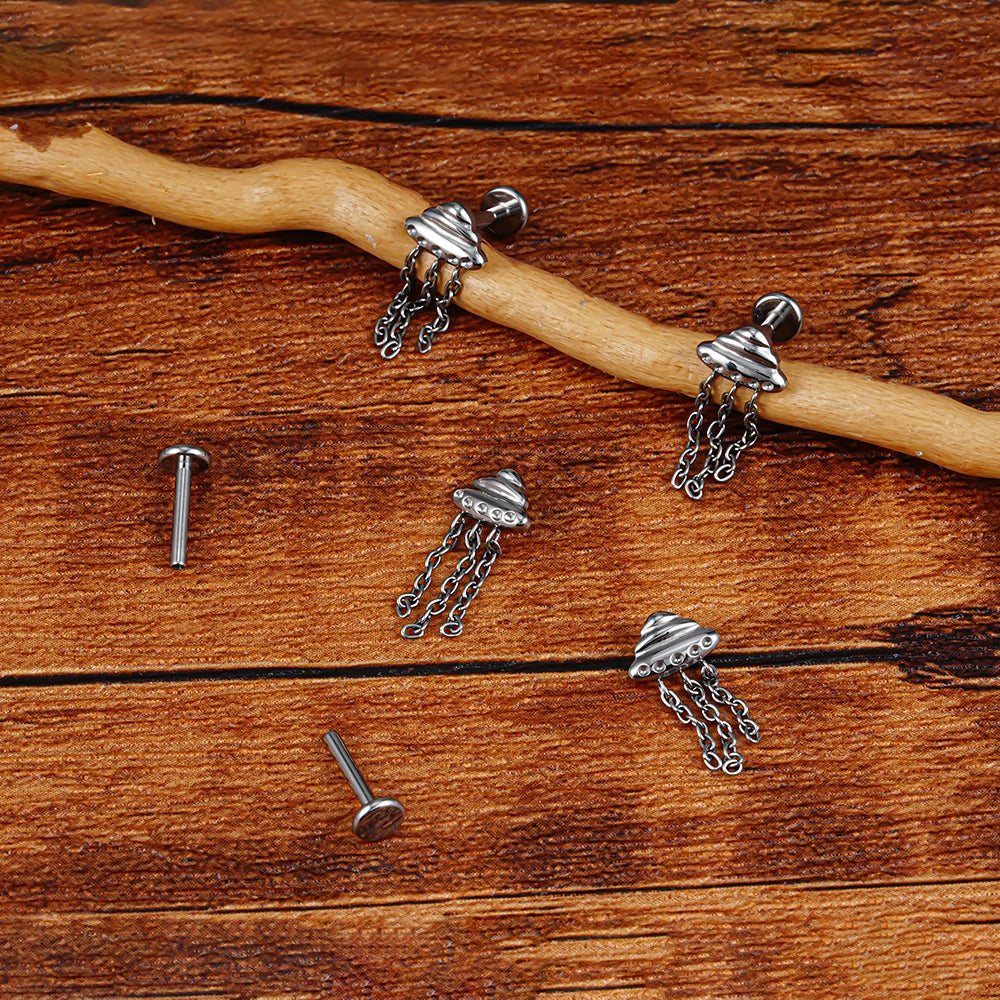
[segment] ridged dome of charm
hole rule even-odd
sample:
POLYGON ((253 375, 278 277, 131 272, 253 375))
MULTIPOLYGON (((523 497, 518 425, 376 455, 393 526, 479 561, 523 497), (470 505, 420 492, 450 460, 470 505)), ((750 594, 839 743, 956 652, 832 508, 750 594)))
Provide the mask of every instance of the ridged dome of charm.
POLYGON ((769 339, 762 329, 752 326, 747 326, 702 343, 697 348, 698 357, 717 373, 735 383, 753 388, 757 387, 766 392, 779 391, 787 386, 787 381, 780 369, 778 357, 769 339))
POLYGON ((406 231, 423 249, 457 267, 468 269, 482 267, 487 259, 482 249, 481 239, 473 227, 473 221, 467 209, 459 202, 449 202, 440 206, 427 209, 418 216, 407 218, 405 222, 406 231))
POLYGON ((514 469, 502 469, 495 476, 476 479, 469 488, 454 490, 453 497, 455 504, 465 513, 481 521, 509 530, 524 530, 531 525, 526 513, 528 505, 521 478, 514 469))
POLYGON ((659 612, 651 615, 642 627, 639 641, 635 648, 634 660, 628 670, 630 678, 639 679, 654 676, 670 676, 691 663, 704 657, 717 647, 721 637, 716 631, 702 627, 695 622, 671 613, 659 612))

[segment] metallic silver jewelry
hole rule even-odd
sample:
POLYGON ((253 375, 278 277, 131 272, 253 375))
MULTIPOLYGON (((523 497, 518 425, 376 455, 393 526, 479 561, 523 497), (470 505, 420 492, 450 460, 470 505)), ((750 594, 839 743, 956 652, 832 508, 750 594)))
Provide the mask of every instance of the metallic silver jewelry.
POLYGON ((713 371, 701 384, 694 411, 687 420, 688 440, 671 481, 674 488, 683 489, 690 498, 701 499, 705 482, 710 476, 719 482, 728 481, 734 475, 739 458, 759 437, 757 402, 760 392, 779 392, 787 385, 773 346, 789 340, 802 330, 802 310, 793 298, 780 293, 771 293, 761 297, 754 305, 751 324, 698 345, 698 357, 713 371), (717 415, 706 431, 708 447, 702 469, 694 475, 690 472, 699 452, 705 411, 712 398, 712 386, 717 374, 733 383, 722 397, 717 415), (751 389, 753 393, 744 406, 743 430, 741 436, 727 446, 724 442, 728 417, 733 410, 736 391, 741 385, 751 389))
POLYGON ((423 354, 431 350, 435 336, 447 330, 450 324, 449 306, 460 290, 464 271, 482 268, 487 261, 481 238, 484 233, 500 239, 510 239, 525 226, 528 215, 528 207, 522 195, 512 187, 494 187, 483 196, 479 210, 460 202, 449 202, 406 219, 405 228, 417 245, 409 254, 401 271, 402 286, 375 327, 374 341, 384 359, 393 359, 400 352, 405 334, 414 316, 423 310, 435 310, 434 318, 423 325, 418 334, 418 351, 423 354), (417 276, 417 263, 424 250, 434 258, 426 269, 423 282, 417 276), (442 264, 450 265, 452 270, 441 291, 438 286, 442 264))
POLYGON ((211 467, 211 456, 206 450, 190 445, 180 444, 164 448, 159 455, 158 462, 161 468, 175 473, 175 482, 171 550, 171 568, 180 570, 186 566, 187 555, 189 513, 192 476, 211 467))
POLYGON ((375 798, 342 739, 336 732, 331 730, 323 738, 326 745, 335 758, 342 772, 361 804, 353 820, 353 831, 360 839, 371 842, 378 841, 390 836, 397 830, 405 817, 405 810, 401 803, 393 798, 375 798))
POLYGON ((462 635, 464 615, 485 582, 496 560, 501 553, 500 538, 502 530, 523 531, 531 525, 526 512, 528 504, 520 476, 512 469, 502 469, 495 476, 477 479, 468 488, 454 490, 453 500, 459 510, 441 544, 427 555, 423 571, 416 577, 411 591, 403 594, 396 600, 396 611, 401 618, 407 618, 419 603, 443 557, 455 549, 461 537, 466 550, 454 570, 442 584, 438 596, 428 602, 421 618, 402 627, 401 634, 407 638, 419 638, 423 636, 432 617, 442 614, 463 580, 470 577, 440 630, 441 635, 449 637, 462 635))
POLYGON ((720 634, 672 613, 660 612, 651 615, 643 626, 628 675, 634 679, 657 678, 662 702, 674 712, 682 723, 692 726, 696 731, 705 765, 711 770, 720 770, 731 775, 741 773, 744 761, 736 747, 736 739, 731 725, 721 718, 716 705, 729 707, 741 733, 752 743, 759 742, 759 727, 750 716, 748 706, 719 684, 717 669, 704 659, 720 642, 720 634), (684 688, 705 721, 697 718, 674 690, 667 686, 664 679, 679 674, 684 688), (715 726, 721 745, 721 758, 706 722, 715 726), (693 679, 684 669, 700 666, 700 680, 693 679))

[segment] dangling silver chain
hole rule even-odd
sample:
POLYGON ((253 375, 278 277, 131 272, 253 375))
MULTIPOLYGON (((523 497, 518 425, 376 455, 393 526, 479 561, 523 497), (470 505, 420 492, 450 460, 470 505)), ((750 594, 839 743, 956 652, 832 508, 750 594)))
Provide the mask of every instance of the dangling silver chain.
POLYGON ((437 287, 443 260, 436 256, 427 269, 422 284, 417 277, 416 270, 422 249, 418 245, 409 254, 400 273, 402 286, 390 303, 385 313, 375 325, 374 342, 383 358, 390 360, 399 354, 406 334, 415 314, 433 307, 436 314, 433 320, 423 325, 418 333, 418 351, 426 354, 433 345, 434 338, 447 330, 450 324, 449 310, 453 300, 461 290, 463 268, 455 265, 442 293, 438 294, 437 287))
POLYGON ((465 587, 446 621, 440 628, 442 636, 453 637, 462 635, 464 615, 484 584, 495 562, 501 553, 499 538, 501 529, 495 526, 490 532, 485 541, 485 553, 483 559, 475 569, 473 577, 465 587))
POLYGON ((751 718, 749 708, 744 701, 734 696, 724 687, 718 684, 718 674, 716 668, 708 662, 702 661, 701 666, 701 680, 709 694, 716 703, 729 707, 735 717, 741 733, 749 740, 754 743, 759 742, 760 732, 758 724, 751 718))
POLYGON ((441 544, 430 552, 425 560, 424 569, 416 577, 411 591, 398 597, 396 603, 397 614, 401 617, 407 617, 417 605, 430 584, 434 573, 444 556, 453 550, 462 532, 465 521, 465 514, 458 512, 441 544))
MULTIPOLYGON (((435 258, 426 271, 424 281, 417 292, 415 272, 417 258, 412 251, 401 273, 405 285, 394 299, 386 313, 376 326, 375 342, 377 346, 382 343, 380 354, 388 361, 399 354, 406 333, 414 316, 432 304, 436 295, 436 289, 441 263, 440 258, 435 258)), ((420 248, 416 248, 419 257, 420 248)))
MULTIPOLYGON (((683 488, 687 495, 694 500, 702 499, 705 480, 713 474, 723 454, 723 440, 726 430, 727 419, 733 408, 735 394, 738 387, 735 383, 723 396, 716 416, 706 431, 708 449, 702 469, 695 475, 690 475, 690 467, 700 445, 700 438, 695 439, 695 453, 688 458, 684 467, 679 464, 678 469, 671 481, 675 488, 683 488)), ((703 383, 694 415, 703 419, 703 412, 706 404, 701 404, 702 395, 710 379, 703 383)), ((689 429, 689 445, 682 456, 682 463, 691 447, 691 433, 689 429)), ((702 420, 698 420, 699 430, 702 420)))
POLYGON ((695 401, 695 408, 688 418, 687 429, 687 442, 671 480, 671 485, 677 489, 683 489, 692 500, 702 499, 705 483, 710 476, 721 483, 731 479, 742 454, 759 439, 759 430, 757 401, 761 388, 759 384, 752 385, 753 392, 744 409, 742 436, 728 446, 724 445, 727 423, 735 405, 735 395, 739 387, 736 383, 722 396, 716 416, 705 432, 708 447, 702 467, 695 475, 690 472, 700 450, 706 409, 711 399, 711 385, 716 372, 702 383, 695 401))
POLYGON ((400 272, 402 286, 390 303, 383 317, 379 319, 375 326, 374 340, 375 346, 381 348, 383 357, 393 357, 397 354, 402 343, 402 337, 395 338, 396 329, 403 319, 416 290, 416 265, 422 248, 417 246, 408 255, 400 272))
POLYGON ((714 370, 701 384, 696 400, 695 410, 689 415, 687 422, 687 444, 680 457, 677 468, 671 480, 672 486, 677 489, 684 488, 689 475, 691 466, 697 456, 701 442, 701 430, 704 423, 704 412, 711 399, 711 388, 716 374, 714 370))
POLYGON ((700 679, 695 679, 682 669, 678 671, 685 691, 699 711, 703 720, 697 718, 676 692, 667 686, 662 676, 658 678, 661 701, 677 715, 681 722, 695 728, 705 764, 711 770, 720 770, 731 775, 739 774, 743 770, 744 758, 738 751, 736 737, 732 726, 720 714, 716 704, 728 707, 732 711, 741 733, 752 742, 757 743, 760 737, 759 728, 750 716, 747 705, 718 684, 718 674, 716 668, 702 659, 686 661, 701 668, 700 679), (706 724, 715 726, 719 741, 718 747, 706 724), (721 758, 717 751, 721 747, 721 758))
POLYGON ((715 725, 722 745, 723 757, 722 769, 725 773, 733 775, 741 772, 743 768, 743 757, 736 751, 736 741, 731 725, 720 717, 716 707, 708 700, 704 687, 681 670, 680 674, 684 688, 700 711, 706 721, 715 725))
POLYGON ((738 386, 734 384, 722 397, 716 418, 707 430, 706 435, 709 445, 704 468, 700 476, 700 483, 703 483, 705 477, 713 473, 721 458, 723 451, 723 440, 729 415, 733 411, 734 399, 738 386))
POLYGON ((433 321, 424 325, 420 330, 418 336, 418 351, 423 354, 430 351, 435 337, 449 329, 451 319, 449 311, 452 301, 461 290, 462 276, 462 268, 454 267, 443 294, 437 297, 434 303, 436 310, 436 315, 433 321))
POLYGON ((466 552, 459 561, 451 575, 448 576, 442 584, 438 596, 428 603, 422 616, 417 621, 403 627, 401 634, 406 638, 419 638, 423 636, 431 618, 444 612, 463 578, 474 568, 477 559, 483 522, 475 521, 471 528, 466 532, 464 540, 466 552))
POLYGON ((760 391, 760 387, 755 387, 751 397, 747 402, 744 408, 743 431, 741 437, 726 448, 723 459, 715 469, 713 474, 716 481, 723 482, 728 481, 735 473, 738 461, 742 454, 749 448, 755 444, 759 437, 758 413, 757 402, 760 391))
POLYGON ((388 360, 397 356, 400 352, 405 335, 414 316, 432 303, 434 297, 441 263, 440 259, 435 258, 426 271, 424 281, 418 291, 415 271, 419 248, 415 257, 412 250, 401 273, 404 283, 403 289, 397 294, 383 318, 376 324, 375 341, 377 346, 381 344, 381 355, 388 360))
POLYGON ((716 745, 706 725, 692 715, 689 709, 680 699, 678 695, 667 686, 662 677, 658 679, 661 699, 666 706, 674 711, 681 723, 692 726, 695 730, 702 752, 704 763, 709 770, 715 771, 723 768, 723 762, 716 752, 716 745))

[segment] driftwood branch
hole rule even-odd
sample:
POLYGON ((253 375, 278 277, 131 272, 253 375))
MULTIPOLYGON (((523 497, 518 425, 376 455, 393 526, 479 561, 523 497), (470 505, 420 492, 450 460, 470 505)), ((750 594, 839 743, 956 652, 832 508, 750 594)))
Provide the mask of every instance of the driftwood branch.
MULTIPOLYGON (((29 133, 17 125, 0 129, 0 179, 121 206, 190 227, 234 233, 254 233, 290 229, 312 229, 333 234, 399 268, 412 245, 401 220, 427 207, 425 199, 369 170, 336 160, 286 159, 248 169, 224 169, 184 164, 121 142, 95 127, 41 132, 33 122, 29 133)), ((466 275, 458 303, 468 311, 534 337, 572 357, 628 381, 694 396, 706 372, 694 350, 705 334, 659 325, 583 292, 564 279, 510 259, 491 248, 488 267, 466 275)), ((760 398, 760 414, 769 420, 862 441, 921 458, 967 475, 1000 478, 1000 413, 984 413, 932 392, 815 364, 783 360, 789 388, 760 398)))

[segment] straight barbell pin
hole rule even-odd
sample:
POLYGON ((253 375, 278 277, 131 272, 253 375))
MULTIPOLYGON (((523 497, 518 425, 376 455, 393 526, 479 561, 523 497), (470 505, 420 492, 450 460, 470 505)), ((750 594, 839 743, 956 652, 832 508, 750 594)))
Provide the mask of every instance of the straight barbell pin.
POLYGON ((190 445, 176 445, 165 448, 159 455, 159 464, 161 468, 175 471, 175 485, 171 549, 171 567, 175 569, 185 568, 186 562, 191 484, 192 476, 201 472, 210 467, 211 457, 207 451, 190 445))
POLYGON ((322 739, 336 760, 342 772, 362 805, 353 819, 353 831, 360 839, 371 842, 383 840, 395 833, 405 817, 405 810, 400 802, 392 798, 375 798, 340 736, 334 731, 328 731, 322 739))

